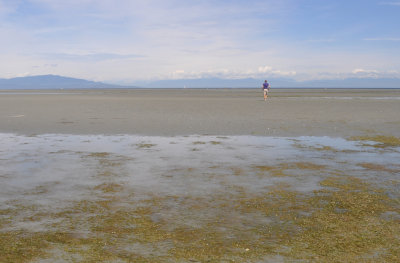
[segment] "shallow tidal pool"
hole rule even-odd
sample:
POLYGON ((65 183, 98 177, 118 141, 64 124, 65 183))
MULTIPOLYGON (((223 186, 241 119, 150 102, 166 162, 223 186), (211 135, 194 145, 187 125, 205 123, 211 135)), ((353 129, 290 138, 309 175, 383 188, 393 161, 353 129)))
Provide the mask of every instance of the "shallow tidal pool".
POLYGON ((30 136, 0 133, 0 262, 356 262, 400 262, 400 147, 392 137, 389 143, 376 137, 341 138, 318 137, 198 136, 199 135, 168 137, 122 135, 65 135, 51 134, 30 136))

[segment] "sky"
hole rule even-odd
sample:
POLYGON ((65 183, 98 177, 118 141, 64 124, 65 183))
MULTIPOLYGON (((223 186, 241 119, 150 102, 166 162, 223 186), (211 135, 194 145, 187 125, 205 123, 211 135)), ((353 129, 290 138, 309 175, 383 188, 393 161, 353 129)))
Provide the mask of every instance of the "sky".
POLYGON ((252 78, 290 78, 298 81, 322 79, 364 78, 400 78, 400 0, 193 0, 187 1, 175 0, 0 0, 0 78, 8 78, 35 75, 52 74, 120 84, 130 84, 140 81, 199 78, 225 78, 229 79, 252 78))

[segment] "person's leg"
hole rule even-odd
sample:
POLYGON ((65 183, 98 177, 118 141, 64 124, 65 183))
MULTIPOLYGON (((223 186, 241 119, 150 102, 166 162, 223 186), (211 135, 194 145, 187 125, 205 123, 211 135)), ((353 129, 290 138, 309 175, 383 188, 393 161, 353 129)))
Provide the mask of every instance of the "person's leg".
POLYGON ((268 96, 268 91, 266 88, 264 91, 264 98, 265 102, 268 96))

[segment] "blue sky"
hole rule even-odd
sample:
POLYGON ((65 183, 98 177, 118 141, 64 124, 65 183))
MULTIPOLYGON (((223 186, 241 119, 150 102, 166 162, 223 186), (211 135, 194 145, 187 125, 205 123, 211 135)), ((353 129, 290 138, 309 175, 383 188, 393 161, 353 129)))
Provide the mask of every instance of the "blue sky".
POLYGON ((158 0, 139 1, 131 0, 0 0, 0 78, 6 78, 30 75, 53 74, 117 83, 130 83, 145 80, 215 77, 228 78, 258 78, 279 77, 292 78, 296 80, 333 79, 353 77, 391 77, 400 78, 400 0, 273 0, 194 0, 190 1, 158 0))

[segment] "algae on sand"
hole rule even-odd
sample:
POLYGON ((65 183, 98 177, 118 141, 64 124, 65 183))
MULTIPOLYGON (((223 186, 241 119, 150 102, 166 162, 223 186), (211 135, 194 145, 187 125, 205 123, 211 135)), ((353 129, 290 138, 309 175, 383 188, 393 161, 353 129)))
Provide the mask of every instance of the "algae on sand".
POLYGON ((378 144, 375 145, 375 147, 399 147, 400 145, 400 138, 393 136, 375 135, 377 136, 354 136, 349 138, 349 140, 358 141, 370 141, 378 143, 378 144))
MULTIPOLYGON (((296 148, 294 142, 285 139, 250 137, 225 138, 222 146, 211 146, 217 137, 175 138, 177 144, 170 144, 171 138, 152 138, 121 137, 108 139, 112 147, 104 146, 105 138, 81 144, 59 144, 48 149, 49 141, 40 141, 40 136, 31 140, 29 145, 19 146, 22 154, 15 159, 2 152, 0 161, 8 170, 4 173, 1 199, 8 200, 0 204, 0 262, 55 262, 59 261, 82 262, 259 262, 268 259, 278 258, 285 262, 399 262, 400 208, 397 177, 399 150, 395 148, 375 148, 344 140, 340 141, 345 150, 353 151, 344 153, 333 138, 325 145, 326 138, 307 138, 299 142, 308 147, 296 148), (4 186, 12 183, 16 186, 28 178, 35 184, 14 192, 4 186), (40 157, 49 158, 50 162, 41 162, 40 157), (197 147, 202 151, 192 152, 193 147, 197 147), (69 177, 78 171, 79 177, 69 177), (34 147, 36 140, 41 147, 34 147), (63 175, 56 179, 57 172, 63 175), (71 170, 75 165, 81 168, 71 170), (14 176, 21 176, 17 181, 14 176)), ((78 137, 78 142, 87 141, 85 137, 78 137)), ((75 140, 67 136, 65 140, 75 140)))
MULTIPOLYGON (((388 262, 398 262, 400 253, 400 227, 399 220, 395 218, 382 218, 382 214, 388 212, 400 214, 400 203, 379 189, 360 179, 348 176, 327 177, 321 183, 322 189, 309 194, 301 193, 291 190, 289 186, 283 185, 263 194, 255 194, 241 191, 227 195, 215 194, 212 199, 187 196, 183 199, 179 196, 155 197, 138 202, 125 196, 111 195, 106 185, 95 188, 109 194, 97 200, 78 202, 58 213, 49 212, 40 216, 54 220, 51 230, 35 232, 23 231, 1 231, 0 260, 7 262, 24 262, 34 259, 55 257, 48 252, 56 248, 71 256, 80 257, 82 262, 132 262, 166 262, 189 261, 230 262, 247 260, 254 261, 260 260, 264 257, 280 255, 289 260, 300 260, 328 262, 351 262, 361 258, 365 262, 374 262, 381 260, 388 262), (124 249, 130 244, 136 244, 144 251, 124 249), (169 212, 172 203, 176 213, 169 212)), ((3 227, 12 224, 12 222, 3 222, 3 227)), ((12 213, 23 213, 17 209, 12 213)), ((7 214, 11 211, 5 211, 1 214, 7 214)), ((111 184, 119 188, 123 186, 111 184)))

